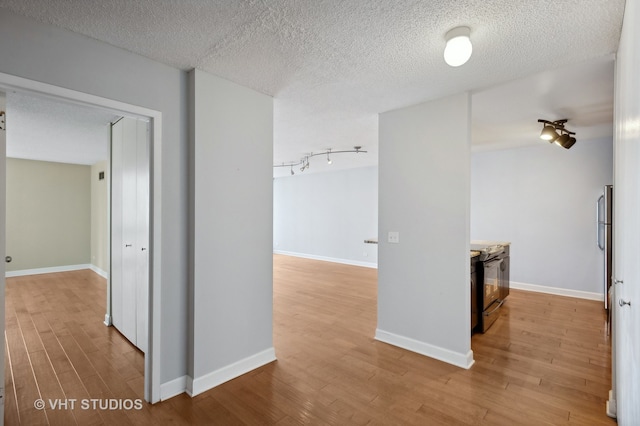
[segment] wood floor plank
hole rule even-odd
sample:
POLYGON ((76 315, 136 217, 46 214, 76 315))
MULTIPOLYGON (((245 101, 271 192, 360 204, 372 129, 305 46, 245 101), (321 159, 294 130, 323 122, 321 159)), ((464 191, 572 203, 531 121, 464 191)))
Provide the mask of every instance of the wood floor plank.
POLYGON ((85 377, 82 377, 82 381, 88 392, 91 397, 88 402, 89 410, 97 412, 103 420, 105 424, 113 425, 130 426, 135 425, 128 417, 125 410, 115 409, 110 409, 107 401, 114 399, 123 399, 115 396, 108 388, 102 379, 97 374, 85 377))
POLYGON ((67 400, 76 400, 75 407, 72 411, 78 425, 100 425, 105 424, 97 411, 84 409, 81 405, 81 400, 90 399, 91 396, 78 376, 75 370, 71 369, 57 374, 58 379, 65 393, 67 400))
POLYGON ((607 334, 606 315, 598 302, 512 290, 497 322, 484 334, 473 334, 471 342, 475 363, 468 371, 374 340, 376 325, 377 270, 373 269, 274 255, 273 340, 278 360, 192 398, 183 394, 154 405, 144 403, 141 410, 76 409, 63 411, 35 410, 32 403, 39 396, 82 400, 141 399, 144 385, 144 355, 113 328, 103 325, 106 302, 106 281, 89 270, 7 279, 6 304, 7 370, 6 424, 131 425, 255 425, 259 424, 368 425, 615 425, 615 420, 606 417, 604 406, 610 387, 610 338, 607 334))
POLYGON ((41 398, 37 383, 34 376, 28 351, 15 314, 6 313, 9 315, 6 320, 6 329, 5 334, 7 341, 13 374, 15 389, 16 400, 20 419, 23 424, 47 424, 45 411, 34 409, 34 402, 41 398))
POLYGON ((338 424, 345 419, 339 415, 334 410, 330 408, 336 398, 326 399, 321 399, 318 390, 306 393, 299 392, 297 388, 293 385, 280 380, 272 373, 268 371, 264 371, 254 377, 255 382, 264 387, 268 387, 272 390, 271 399, 274 404, 291 419, 303 424, 338 424), (302 411, 300 407, 306 407, 302 411))
POLYGON ((14 383, 13 372, 8 344, 5 340, 5 399, 4 404, 5 424, 10 425, 16 425, 20 424, 20 420, 14 383))
POLYGON ((75 424, 75 418, 71 410, 66 407, 62 410, 57 401, 66 401, 66 396, 60 384, 53 368, 45 351, 44 350, 30 353, 30 357, 36 381, 37 381, 42 399, 45 403, 45 411, 49 424, 54 425, 68 425, 75 424))

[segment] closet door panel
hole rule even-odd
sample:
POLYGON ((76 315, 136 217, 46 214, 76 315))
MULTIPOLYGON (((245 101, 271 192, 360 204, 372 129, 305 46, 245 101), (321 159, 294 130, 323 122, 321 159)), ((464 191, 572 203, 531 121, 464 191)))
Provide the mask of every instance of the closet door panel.
POLYGON ((136 186, 137 172, 136 146, 137 136, 137 121, 130 119, 123 119, 124 124, 123 135, 123 159, 122 178, 123 182, 122 201, 123 250, 122 263, 123 287, 122 310, 122 328, 118 329, 135 345, 137 345, 137 328, 136 277, 137 249, 136 234, 137 220, 136 216, 137 202, 136 186))
POLYGON ((124 243, 122 236, 122 198, 123 184, 122 180, 123 156, 122 148, 123 138, 123 125, 122 120, 112 125, 111 130, 111 244, 111 270, 110 277, 111 299, 111 320, 113 325, 120 330, 123 325, 122 317, 123 283, 122 260, 124 243))
POLYGON ((136 195, 137 199, 136 210, 136 296, 137 312, 136 310, 137 346, 145 353, 147 349, 148 311, 149 271, 149 172, 149 126, 147 122, 140 120, 137 125, 137 142, 136 195))
POLYGON ((149 123, 143 120, 124 118, 112 126, 112 249, 111 268, 112 324, 132 343, 145 353, 147 349, 148 331, 149 253, 149 198, 150 194, 149 165, 150 142, 149 135, 149 123))

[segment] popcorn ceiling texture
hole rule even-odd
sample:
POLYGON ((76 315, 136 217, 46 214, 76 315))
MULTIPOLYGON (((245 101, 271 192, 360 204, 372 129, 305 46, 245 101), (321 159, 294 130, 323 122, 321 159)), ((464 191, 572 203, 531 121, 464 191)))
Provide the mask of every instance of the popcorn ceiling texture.
POLYGON ((8 120, 7 133, 7 157, 89 165, 108 159, 108 147, 109 123, 117 119, 117 115, 94 108, 88 108, 74 104, 61 102, 17 92, 8 92, 7 97, 8 120))
POLYGON ((274 162, 289 161, 294 152, 322 151, 328 148, 345 149, 359 144, 373 152, 364 162, 377 163, 377 113, 468 90, 478 90, 538 72, 603 56, 617 51, 625 0, 540 0, 536 1, 492 0, 351 0, 261 0, 215 1, 193 0, 0 0, 0 6, 29 17, 95 38, 181 69, 197 68, 275 97, 275 137, 274 162), (470 61, 460 68, 450 68, 443 62, 444 35, 449 29, 462 25, 470 26, 474 51, 470 61))

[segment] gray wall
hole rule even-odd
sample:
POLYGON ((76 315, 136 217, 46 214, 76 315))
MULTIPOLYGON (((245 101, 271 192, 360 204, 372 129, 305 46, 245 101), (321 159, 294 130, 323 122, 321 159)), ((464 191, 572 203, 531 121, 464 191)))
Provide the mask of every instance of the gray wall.
POLYGON ((90 166, 68 164, 7 158, 6 241, 7 254, 13 257, 13 261, 5 266, 7 271, 16 271, 65 266, 86 265, 90 264, 91 222, 91 199, 90 166))
POLYGON ((272 327, 273 294, 272 290, 273 192, 272 178, 273 144, 273 98, 197 70, 189 72, 194 114, 191 122, 193 190, 191 195, 193 244, 192 250, 193 278, 191 285, 192 322, 193 326, 189 373, 193 381, 192 393, 196 394, 247 370, 273 360, 272 327), (242 360, 241 367, 232 365, 242 360))
POLYGON ((602 294, 603 254, 596 246, 595 205, 604 185, 611 184, 613 179, 612 140, 596 141, 579 141, 569 150, 541 141, 540 146, 496 151, 476 152, 472 154, 471 181, 471 239, 512 241, 510 279, 516 283, 528 284, 589 292, 602 294))
POLYGON ((469 224, 470 170, 470 98, 467 93, 381 114, 379 118, 379 228, 378 279, 378 323, 377 338, 466 368, 473 362, 470 347, 469 224), (389 231, 399 231, 399 244, 387 243, 389 231))
POLYGON ((331 172, 302 174, 274 179, 274 251, 279 252, 365 266, 377 266, 377 246, 363 243, 365 239, 377 237, 378 219, 378 185, 377 166, 331 172))
POLYGON ((160 111, 163 115, 162 145, 153 148, 162 152, 162 194, 155 194, 161 197, 162 207, 162 280, 160 315, 162 319, 161 340, 162 349, 161 382, 165 382, 184 376, 186 371, 187 319, 187 195, 188 190, 187 149, 187 73, 87 37, 20 17, 0 8, 0 66, 0 72, 13 75, 160 111))

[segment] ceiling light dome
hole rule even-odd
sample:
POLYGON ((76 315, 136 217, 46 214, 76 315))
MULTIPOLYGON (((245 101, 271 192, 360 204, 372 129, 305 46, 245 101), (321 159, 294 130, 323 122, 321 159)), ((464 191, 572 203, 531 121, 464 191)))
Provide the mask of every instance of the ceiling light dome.
POLYGON ((457 27, 447 32, 445 36, 446 42, 444 53, 445 62, 452 67, 457 67, 462 65, 468 61, 472 53, 472 45, 470 39, 470 27, 457 27))

